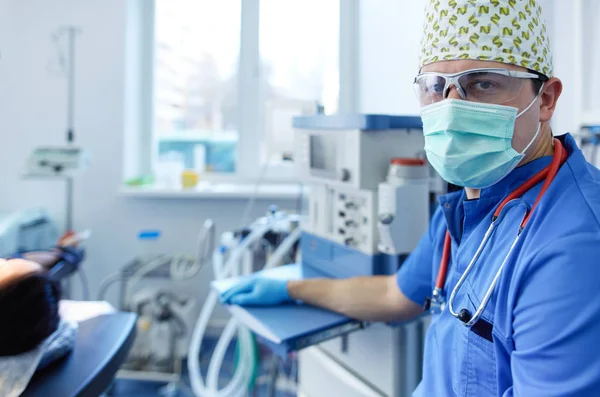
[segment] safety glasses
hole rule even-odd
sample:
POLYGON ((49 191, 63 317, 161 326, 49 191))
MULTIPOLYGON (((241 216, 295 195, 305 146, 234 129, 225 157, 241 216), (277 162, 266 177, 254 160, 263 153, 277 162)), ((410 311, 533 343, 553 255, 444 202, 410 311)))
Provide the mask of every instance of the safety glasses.
POLYGON ((492 104, 505 104, 518 96, 524 84, 526 79, 542 79, 540 75, 527 72, 510 70, 499 68, 479 68, 452 74, 429 72, 419 74, 414 81, 414 91, 422 107, 441 101, 447 97, 450 87, 454 86, 463 100, 492 104))

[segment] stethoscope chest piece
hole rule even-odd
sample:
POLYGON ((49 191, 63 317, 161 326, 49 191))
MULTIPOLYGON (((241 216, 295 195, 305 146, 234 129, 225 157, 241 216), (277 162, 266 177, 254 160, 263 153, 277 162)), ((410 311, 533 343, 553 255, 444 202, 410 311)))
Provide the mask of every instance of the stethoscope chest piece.
POLYGON ((457 317, 462 323, 467 324, 471 321, 472 317, 472 315, 469 310, 468 310, 464 308, 460 310, 457 316, 457 317))

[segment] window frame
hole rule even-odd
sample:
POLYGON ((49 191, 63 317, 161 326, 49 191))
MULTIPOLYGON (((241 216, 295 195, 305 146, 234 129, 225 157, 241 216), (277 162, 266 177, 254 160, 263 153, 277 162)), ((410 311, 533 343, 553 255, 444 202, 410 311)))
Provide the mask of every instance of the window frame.
MULTIPOLYGON (((241 0, 241 12, 240 47, 238 67, 238 107, 237 112, 239 132, 236 160, 236 171, 232 173, 223 173, 213 172, 204 174, 202 179, 214 183, 267 183, 271 184, 284 183, 297 183, 293 163, 272 165, 261 163, 261 144, 264 140, 263 122, 265 113, 264 99, 260 91, 260 50, 259 46, 260 16, 260 0, 241 0)), ((138 96, 138 126, 139 132, 135 145, 126 145, 125 176, 130 176, 142 174, 151 174, 158 154, 157 141, 154 129, 154 89, 156 0, 137 0, 139 21, 137 27, 139 56, 137 61, 132 60, 134 69, 139 71, 135 92, 138 96)), ((340 0, 339 57, 340 72, 338 113, 356 113, 359 109, 359 4, 359 0, 340 0)), ((128 74, 134 80, 134 75, 128 74)))

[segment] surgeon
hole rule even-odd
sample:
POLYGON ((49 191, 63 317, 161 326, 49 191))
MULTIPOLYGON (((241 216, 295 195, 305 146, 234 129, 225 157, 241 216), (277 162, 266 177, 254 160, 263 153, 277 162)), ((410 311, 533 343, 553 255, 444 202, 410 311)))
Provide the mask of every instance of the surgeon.
POLYGON ((221 296, 224 302, 242 305, 270 305, 297 299, 362 320, 383 321, 412 319, 428 310, 434 314, 426 337, 423 378, 413 396, 504 396, 583 397, 600 396, 600 297, 600 171, 587 163, 571 135, 554 136, 550 123, 562 91, 562 82, 554 76, 551 48, 540 5, 534 0, 430 0, 427 4, 420 65, 414 83, 424 127, 425 149, 429 162, 446 181, 463 189, 441 197, 427 233, 395 276, 364 277, 341 280, 319 279, 286 282, 259 278, 235 286, 221 296))

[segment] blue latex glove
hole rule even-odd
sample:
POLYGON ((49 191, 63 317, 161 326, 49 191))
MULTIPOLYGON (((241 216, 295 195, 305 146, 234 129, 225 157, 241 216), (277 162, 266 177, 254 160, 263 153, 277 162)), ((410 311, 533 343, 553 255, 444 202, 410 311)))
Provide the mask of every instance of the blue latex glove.
POLYGON ((245 306, 266 306, 275 305, 291 301, 287 288, 287 281, 283 280, 276 280, 256 277, 251 279, 239 282, 221 295, 221 302, 225 304, 245 306))

